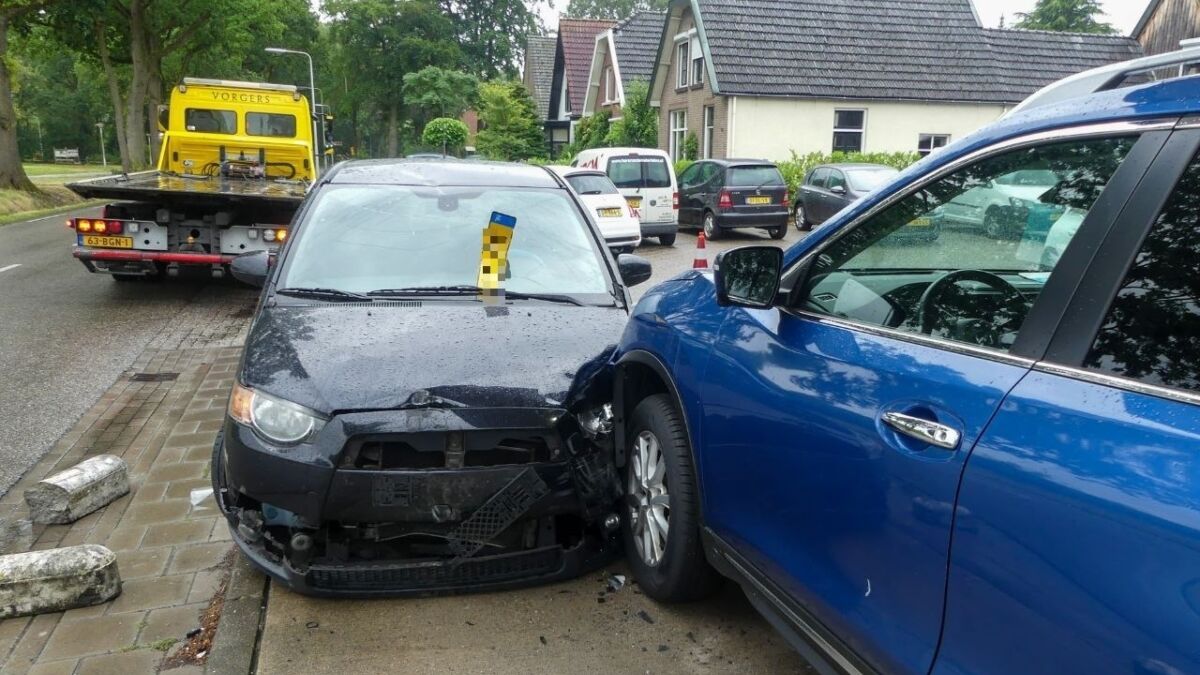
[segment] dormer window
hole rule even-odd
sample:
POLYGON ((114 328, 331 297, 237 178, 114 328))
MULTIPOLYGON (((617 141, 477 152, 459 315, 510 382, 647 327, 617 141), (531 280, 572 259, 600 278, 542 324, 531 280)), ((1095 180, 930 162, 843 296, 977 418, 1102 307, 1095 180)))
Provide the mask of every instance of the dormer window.
POLYGON ((676 63, 677 69, 677 88, 686 88, 690 82, 689 78, 691 62, 690 56, 690 41, 686 40, 682 40, 677 45, 676 63))
POLYGON ((612 103, 616 101, 617 97, 615 75, 613 68, 611 66, 604 68, 604 75, 603 79, 604 85, 604 103, 612 103))
POLYGON ((691 77, 690 84, 697 85, 703 83, 704 79, 704 60, 703 53, 697 36, 693 35, 690 40, 690 44, 689 48, 691 59, 691 77))

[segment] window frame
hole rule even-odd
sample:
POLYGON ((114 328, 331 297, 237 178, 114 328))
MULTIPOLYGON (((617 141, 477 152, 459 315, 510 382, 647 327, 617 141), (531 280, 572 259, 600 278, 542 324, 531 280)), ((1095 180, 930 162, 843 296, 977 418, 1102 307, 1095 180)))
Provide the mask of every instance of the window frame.
POLYGON ((702 159, 713 159, 713 151, 715 128, 715 105, 708 105, 703 107, 703 126, 702 159))
POLYGON ((676 70, 676 90, 686 89, 690 83, 691 62, 690 55, 690 38, 685 38, 678 40, 675 46, 676 70))
POLYGON ((928 156, 937 150, 945 147, 951 143, 952 138, 952 134, 928 133, 918 133, 917 153, 922 157, 928 156), (926 149, 922 149, 922 144, 927 138, 930 143, 930 147, 926 149), (937 145, 937 139, 943 139, 941 145, 937 145))
POLYGON ((259 111, 246 111, 243 117, 242 124, 244 125, 245 135, 261 138, 271 138, 294 139, 299 138, 300 129, 299 120, 294 114, 288 113, 267 112, 259 111), (269 134, 258 134, 251 131, 250 115, 258 115, 288 117, 292 118, 293 132, 290 136, 286 136, 269 134))
POLYGON ((617 102, 614 72, 613 67, 610 65, 605 67, 603 74, 604 88, 604 98, 603 105, 608 105, 617 102))
MULTIPOLYGON (((1072 326, 1064 311, 1089 264, 1097 241, 1104 238, 1121 211, 1120 206, 1130 200, 1141 179, 1156 162, 1155 158, 1178 120, 1161 118, 1141 121, 1112 122, 1035 132, 1007 139, 950 160, 931 172, 877 201, 866 200, 865 210, 851 210, 845 223, 830 222, 823 228, 831 234, 818 240, 785 265, 780 287, 780 310, 799 319, 838 326, 851 331, 883 336, 907 342, 932 346, 947 351, 1032 367, 1047 355, 1050 338, 1057 338, 1059 326, 1072 326), (1063 274, 1052 276, 1026 321, 1021 339, 1007 353, 940 338, 807 311, 797 306, 795 293, 814 260, 844 235, 887 208, 966 166, 1015 150, 1066 141, 1131 135, 1140 136, 1075 234, 1075 241, 1088 243, 1069 246, 1058 264, 1063 274)), ((1095 332, 1089 332, 1087 344, 1089 348, 1095 332)), ((1200 128, 1195 143, 1200 147, 1200 128)), ((1182 174, 1185 163, 1175 173, 1182 174)), ((1108 311, 1106 302, 1100 311, 1108 311)), ((1172 179, 1168 189, 1175 187, 1172 179)))
POLYGON ((689 81, 688 86, 702 86, 704 82, 704 75, 705 63, 702 49, 700 45, 699 39, 696 35, 692 35, 689 40, 690 63, 689 70, 689 81))
POLYGON ((241 117, 236 110, 229 110, 214 108, 186 107, 184 110, 184 132, 189 133, 212 134, 227 136, 234 135, 239 135, 239 126, 242 122, 239 118, 241 117), (188 114, 194 111, 204 111, 212 113, 220 113, 223 117, 227 115, 232 116, 233 122, 233 131, 210 131, 188 130, 188 114))
POLYGON ((668 153, 672 162, 676 162, 680 161, 688 130, 687 123, 687 107, 674 109, 668 112, 668 141, 669 149, 668 153), (682 120, 682 127, 676 127, 676 118, 677 114, 682 120), (678 133, 678 139, 675 137, 678 133))
POLYGON ((836 152, 840 151, 836 147, 836 138, 839 133, 855 133, 859 134, 859 148, 856 152, 866 152, 866 136, 868 109, 864 108, 834 108, 834 115, 833 128, 831 138, 831 152, 836 152), (862 112, 862 128, 838 127, 838 114, 847 112, 862 112))

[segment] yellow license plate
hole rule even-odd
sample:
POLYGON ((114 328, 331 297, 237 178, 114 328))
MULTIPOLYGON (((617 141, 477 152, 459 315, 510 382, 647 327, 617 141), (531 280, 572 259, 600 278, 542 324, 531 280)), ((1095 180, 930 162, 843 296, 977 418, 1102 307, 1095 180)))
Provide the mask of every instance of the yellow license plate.
POLYGON ((627 201, 630 206, 635 209, 640 208, 642 199, 639 197, 632 198, 627 198, 627 201))
POLYGON ((749 205, 763 205, 770 204, 772 200, 770 196, 751 196, 746 198, 746 203, 749 205))
POLYGON ((920 217, 922 218, 917 218, 909 222, 907 226, 914 227, 927 227, 931 226, 932 222, 930 218, 926 217, 920 217))
POLYGON ((133 238, 129 237, 105 236, 85 235, 83 238, 83 245, 88 247, 133 249, 133 238))
POLYGON ((601 208, 597 210, 599 216, 605 218, 616 218, 622 216, 622 209, 618 208, 601 208))

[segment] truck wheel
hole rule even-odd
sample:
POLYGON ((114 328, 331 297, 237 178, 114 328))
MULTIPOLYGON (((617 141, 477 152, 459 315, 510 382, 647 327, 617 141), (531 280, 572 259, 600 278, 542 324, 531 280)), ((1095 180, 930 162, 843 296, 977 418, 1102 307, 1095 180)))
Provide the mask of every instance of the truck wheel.
POLYGON ((640 401, 630 418, 625 476, 626 507, 622 519, 623 537, 628 560, 634 576, 648 596, 661 601, 687 601, 700 599, 712 593, 722 579, 706 560, 700 536, 700 500, 698 486, 681 415, 667 395, 657 394, 640 401))

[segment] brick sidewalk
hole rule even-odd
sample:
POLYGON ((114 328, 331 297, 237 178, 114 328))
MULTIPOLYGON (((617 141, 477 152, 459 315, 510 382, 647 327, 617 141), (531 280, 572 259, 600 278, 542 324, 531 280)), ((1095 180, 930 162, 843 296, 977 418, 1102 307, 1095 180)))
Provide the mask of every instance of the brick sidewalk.
MULTIPOLYGON (((255 294, 241 289, 220 288, 207 293, 181 313, 67 434, 0 500, 0 509, 9 518, 25 517, 23 491, 46 476, 93 455, 107 453, 121 456, 129 465, 132 493, 70 525, 34 527, 33 550, 88 543, 102 544, 116 552, 124 589, 116 599, 98 606, 0 622, 0 673, 63 674, 118 673, 122 675, 153 672, 199 622, 198 618, 228 575, 228 565, 222 564, 231 549, 228 532, 210 497, 193 506, 191 491, 210 488, 210 460, 214 435, 221 425, 255 294)), ((9 552, 30 548, 28 541, 11 546, 9 552)), ((190 666, 168 672, 181 673, 200 670, 190 666)))

